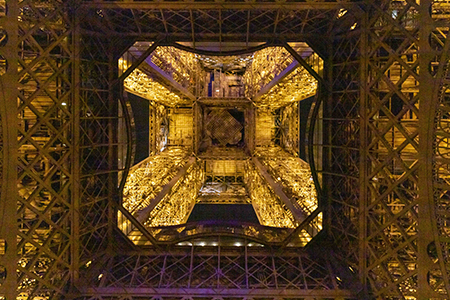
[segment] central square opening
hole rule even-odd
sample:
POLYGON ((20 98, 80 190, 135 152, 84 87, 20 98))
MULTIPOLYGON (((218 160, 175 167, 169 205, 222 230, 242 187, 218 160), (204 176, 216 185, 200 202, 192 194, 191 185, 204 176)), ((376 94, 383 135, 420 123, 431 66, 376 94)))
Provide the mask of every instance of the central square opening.
POLYGON ((253 125, 254 107, 250 100, 243 98, 236 99, 222 98, 200 98, 196 102, 194 114, 197 116, 197 125, 196 127, 197 145, 193 145, 198 155, 207 157, 214 156, 224 156, 241 157, 250 156, 253 147, 254 133, 253 125))

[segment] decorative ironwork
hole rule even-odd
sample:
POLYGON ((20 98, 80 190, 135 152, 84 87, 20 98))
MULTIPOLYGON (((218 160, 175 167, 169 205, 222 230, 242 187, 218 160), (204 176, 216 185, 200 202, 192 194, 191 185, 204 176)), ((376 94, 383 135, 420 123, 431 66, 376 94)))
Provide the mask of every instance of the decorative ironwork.
POLYGON ((341 279, 334 276, 334 263, 330 257, 318 261, 313 256, 301 251, 286 251, 284 256, 276 255, 260 255, 261 247, 250 242, 244 240, 238 242, 240 251, 234 251, 236 248, 201 245, 182 247, 176 251, 166 252, 159 252, 152 251, 147 254, 134 254, 128 253, 118 254, 113 257, 101 268, 92 273, 90 288, 83 290, 84 299, 109 299, 121 295, 137 299, 142 296, 163 299, 167 297, 184 297, 186 289, 193 290, 190 299, 214 299, 232 297, 236 299, 247 299, 249 294, 254 299, 280 299, 288 297, 295 299, 299 297, 332 298, 344 297, 350 299, 356 299, 346 288, 341 279), (279 290, 283 290, 283 296, 279 295, 279 290))
POLYGON ((152 63, 158 66, 162 70, 185 88, 189 90, 192 94, 196 95, 195 87, 201 85, 201 80, 203 74, 199 72, 200 68, 199 62, 195 54, 172 47, 157 47, 150 57, 152 63))
POLYGON ((429 260, 433 263, 430 267, 426 275, 428 287, 435 293, 436 297, 444 299, 450 295, 450 281, 449 272, 450 268, 449 261, 450 258, 448 237, 450 236, 449 223, 449 194, 450 188, 448 179, 449 177, 449 131, 448 108, 450 101, 450 63, 449 65, 450 39, 449 28, 441 25, 447 23, 450 10, 450 3, 447 1, 433 1, 432 7, 433 29, 430 35, 430 45, 436 55, 431 62, 431 74, 435 78, 434 85, 436 93, 436 102, 428 114, 435 116, 434 132, 428 137, 434 141, 433 148, 433 152, 434 156, 432 168, 433 190, 433 201, 429 201, 430 206, 433 232, 433 236, 427 236, 427 255, 429 260))
POLYGON ((205 130, 210 133, 210 137, 218 140, 221 146, 225 146, 228 144, 234 145, 238 144, 242 137, 241 131, 243 128, 242 124, 233 117, 227 110, 223 109, 218 109, 214 110, 211 110, 206 117, 205 125, 205 130))
POLYGON ((69 279, 72 262, 70 258, 74 247, 73 238, 76 234, 71 229, 75 222, 73 213, 74 207, 71 191, 78 188, 74 183, 77 172, 72 164, 75 147, 79 146, 73 138, 74 134, 72 128, 78 127, 74 122, 73 98, 76 92, 71 76, 71 70, 78 67, 74 61, 74 53, 69 40, 74 31, 74 26, 67 14, 65 8, 56 1, 49 1, 48 6, 37 2, 20 3, 17 11, 19 37, 17 53, 19 54, 18 65, 9 67, 18 69, 18 83, 14 83, 19 92, 17 101, 18 133, 17 183, 18 196, 10 193, 8 201, 18 202, 16 216, 10 215, 17 220, 18 233, 16 250, 20 258, 17 268, 17 294, 29 298, 57 298, 64 294, 69 279))
POLYGON ((254 97, 258 92, 291 64, 295 60, 284 47, 270 47, 256 52, 253 54, 253 58, 250 66, 249 66, 244 74, 243 78, 246 88, 246 97, 254 97))
POLYGON ((303 100, 316 94, 317 88, 317 80, 307 71, 303 67, 299 67, 279 82, 269 91, 260 97, 255 101, 255 105, 259 108, 272 110, 281 106, 285 106, 289 104, 303 100))
POLYGON ((279 124, 281 139, 281 144, 283 148, 288 152, 297 157, 299 155, 298 151, 299 136, 300 138, 299 129, 300 128, 299 121, 299 103, 295 102, 285 107, 284 107, 280 113, 280 124, 279 124))
POLYGON ((296 157, 293 157, 285 152, 279 147, 269 148, 258 147, 255 152, 255 156, 261 157, 262 164, 266 166, 269 173, 274 179, 276 181, 281 183, 284 188, 284 191, 294 204, 296 208, 302 210, 305 215, 310 214, 318 208, 318 200, 310 169, 309 164, 296 157))
POLYGON ((122 205, 132 214, 149 205, 151 199, 155 198, 165 184, 167 184, 176 173, 179 167, 183 166, 186 161, 187 154, 187 149, 175 147, 169 147, 157 155, 149 157, 132 168, 127 178, 123 193, 123 201, 122 205))
POLYGON ((196 202, 198 192, 204 181, 204 170, 199 162, 198 162, 191 165, 183 178, 179 179, 176 184, 171 190, 150 213, 148 220, 144 222, 144 225, 150 227, 169 226, 182 224, 186 222, 196 202))
POLYGON ((17 67, 18 53, 17 49, 18 41, 17 30, 18 32, 18 3, 8 3, 8 10, 6 10, 6 1, 0 1, 0 298, 9 298, 13 299, 16 295, 17 283, 17 263, 18 259, 16 246, 18 229, 16 216, 17 204, 17 173, 16 169, 17 159, 17 128, 13 125, 17 123, 17 99, 18 95, 17 82, 17 67))
MULTIPOLYGON (((318 1, 213 2, 199 1, 84 1, 69 3, 57 0, 39 1, 0 1, 0 35, 1 127, 3 138, 2 190, 1 223, 18 229, 9 233, 0 225, 0 241, 5 240, 5 256, 0 258, 7 271, 5 285, 0 287, 0 296, 13 299, 17 296, 29 298, 55 298, 74 297, 97 299, 187 297, 176 293, 189 291, 191 299, 204 297, 217 298, 364 298, 449 299, 448 252, 448 138, 447 129, 449 37, 448 32, 448 0, 318 1), (149 250, 135 248, 139 253, 110 254, 133 244, 117 233, 113 221, 119 205, 117 149, 123 141, 117 139, 118 103, 121 88, 117 60, 136 39, 160 41, 165 45, 184 41, 197 52, 202 50, 206 42, 214 42, 220 54, 224 54, 227 42, 241 42, 239 52, 269 40, 274 46, 286 42, 298 51, 293 42, 306 41, 325 59, 323 74, 326 91, 318 117, 324 131, 310 144, 318 162, 324 195, 324 231, 317 239, 317 256, 283 253, 274 254, 262 247, 249 254, 249 248, 197 247, 181 250, 184 246, 168 245, 168 254, 156 249, 152 239, 179 241, 187 239, 194 228, 173 227, 186 235, 179 240, 175 233, 141 233, 149 250)), ((310 238, 307 229, 280 228, 274 240, 290 240, 310 238)), ((283 112, 269 113, 270 131, 283 132, 283 112)), ((246 153, 220 149, 226 158, 245 159, 246 153)), ((316 73, 320 73, 320 64, 313 55, 304 59, 316 73)), ((272 135, 258 138, 255 143, 266 146, 276 143, 272 135)), ((275 232, 255 227, 255 240, 275 232)), ((262 180, 248 163, 252 178, 263 186, 262 180)), ((233 235, 224 226, 217 236, 233 235)), ((321 217, 316 209, 311 218, 317 224, 321 217)), ((251 236, 250 227, 244 227, 241 236, 251 236)), ((195 237, 212 234, 211 227, 195 237)), ((288 143, 280 137, 280 145, 289 148, 288 143)), ((155 153, 163 147, 154 145, 155 153)))
POLYGON ((80 10, 85 18, 83 27, 87 32, 100 33, 120 38, 133 37, 140 37, 147 40, 157 40, 163 36, 167 42, 187 42, 192 43, 194 49, 200 49, 207 43, 215 42, 219 45, 217 51, 224 52, 223 48, 220 44, 224 42, 234 42, 241 43, 243 49, 252 48, 250 42, 263 42, 270 41, 278 36, 290 41, 303 41, 308 38, 315 38, 324 34, 330 29, 330 21, 334 20, 341 7, 353 8, 355 3, 339 1, 318 2, 310 3, 297 1, 285 3, 279 2, 260 2, 257 7, 251 3, 215 3, 204 1, 192 4, 184 1, 166 1, 159 3, 147 1, 134 1, 125 5, 120 1, 83 1, 80 10))
POLYGON ((190 101, 181 97, 156 81, 148 74, 138 69, 136 69, 125 79, 124 83, 127 90, 140 96, 146 99, 157 102, 157 103, 172 107, 177 105, 190 104, 190 101))
POLYGON ((282 202, 276 194, 269 186, 252 163, 248 162, 245 166, 245 177, 244 179, 248 189, 252 204, 257 215, 260 223, 265 226, 294 228, 296 224, 292 213, 282 202))
POLYGON ((365 175, 366 212, 365 222, 367 246, 364 250, 368 255, 366 271, 374 293, 378 297, 398 296, 407 297, 415 297, 417 292, 417 238, 418 200, 417 183, 418 153, 419 149, 417 136, 418 132, 417 116, 418 94, 418 61, 416 57, 418 46, 415 36, 418 24, 416 18, 418 13, 416 5, 410 3, 393 1, 384 3, 376 9, 377 13, 367 22, 374 27, 368 30, 367 49, 363 49, 368 57, 368 79, 364 87, 366 96, 364 125, 368 140, 361 146, 371 163, 366 165, 365 175), (402 34, 401 40, 397 39, 398 34, 402 34))

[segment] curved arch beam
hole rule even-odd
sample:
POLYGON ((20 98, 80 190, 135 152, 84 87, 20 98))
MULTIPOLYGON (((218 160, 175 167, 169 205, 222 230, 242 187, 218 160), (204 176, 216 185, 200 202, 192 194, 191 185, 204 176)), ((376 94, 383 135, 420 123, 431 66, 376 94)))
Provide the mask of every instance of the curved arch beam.
POLYGON ((245 49, 236 50, 228 51, 215 51, 198 49, 187 46, 185 46, 175 42, 176 43, 169 43, 168 45, 172 46, 179 49, 201 55, 212 56, 234 56, 248 54, 261 50, 265 48, 278 45, 277 43, 266 43, 253 47, 245 49))
MULTIPOLYGON (((450 294, 450 286, 447 267, 440 242, 441 239, 437 221, 438 216, 436 211, 437 205, 435 197, 435 190, 438 188, 434 185, 435 171, 435 165, 433 161, 435 157, 439 157, 435 144, 437 136, 436 124, 439 120, 436 117, 439 104, 441 90, 445 75, 445 70, 449 65, 448 61, 450 49, 450 35, 447 35, 440 59, 438 69, 435 76, 431 75, 430 66, 435 54, 431 46, 429 37, 432 35, 432 26, 422 26, 420 29, 419 49, 421 49, 420 74, 420 85, 419 98, 421 103, 419 113, 419 134, 420 138, 419 143, 419 159, 421 167, 419 169, 419 225, 418 229, 420 233, 418 243, 418 263, 419 267, 418 278, 418 299, 424 299, 430 297, 430 292, 434 292, 437 297, 436 292, 430 285, 430 271, 434 268, 440 268, 447 296, 450 294), (436 244, 437 255, 438 261, 436 266, 428 253, 429 247, 432 243, 436 244)), ((436 25, 431 15, 431 1, 427 0, 421 2, 420 9, 421 24, 432 24, 436 25)))

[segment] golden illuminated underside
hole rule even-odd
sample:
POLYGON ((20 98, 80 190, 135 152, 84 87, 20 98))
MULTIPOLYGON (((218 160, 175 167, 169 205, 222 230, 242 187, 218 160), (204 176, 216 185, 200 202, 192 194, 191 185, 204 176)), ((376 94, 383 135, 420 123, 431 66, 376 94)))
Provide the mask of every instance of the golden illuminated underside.
POLYGON ((156 81, 147 74, 139 69, 135 69, 124 81, 124 85, 126 90, 136 94, 142 97, 158 103, 164 105, 171 107, 182 104, 191 104, 190 101, 181 97, 164 86, 156 81))
POLYGON ((168 183, 169 181, 176 173, 177 168, 184 165, 187 153, 186 149, 180 148, 171 148, 164 151, 158 155, 152 156, 135 166, 131 169, 126 182, 123 193, 123 205, 130 213, 134 213, 150 204, 151 199, 155 198, 162 189, 162 186, 168 183))
POLYGON ((269 47, 254 53, 251 65, 247 68, 243 78, 246 88, 246 97, 254 97, 262 88, 268 84, 294 61, 294 59, 284 47, 269 47))
POLYGON ((260 175, 258 171, 253 164, 249 163, 246 166, 246 175, 245 177, 247 186, 251 196, 252 204, 260 222, 263 225, 274 227, 282 227, 293 228, 297 225, 291 211, 283 204, 279 198, 271 189, 260 175))
POLYGON ((297 102, 315 95, 317 90, 317 80, 303 68, 298 68, 286 77, 269 91, 255 101, 256 107, 271 110, 281 107, 293 102, 297 102))
POLYGON ((196 55, 192 53, 185 51, 181 51, 174 47, 157 47, 151 56, 151 61, 162 70, 167 73, 171 74, 172 78, 182 86, 186 88, 192 92, 194 84, 197 80, 197 70, 199 67, 199 62, 196 55))
POLYGON ((283 185, 285 193, 293 200, 294 205, 309 215, 318 208, 318 202, 317 195, 312 176, 309 164, 298 158, 292 156, 279 147, 267 148, 259 147, 255 152, 256 156, 260 157, 262 162, 267 168, 272 177, 283 185))
POLYGON ((186 222, 196 202, 198 192, 203 182, 204 171, 199 162, 197 162, 189 167, 185 176, 180 180, 176 184, 172 189, 158 204, 151 212, 149 217, 144 223, 145 226, 153 227, 177 225, 182 224, 186 222))
MULTIPOLYGON (((157 47, 147 60, 161 74, 147 73, 145 66, 134 70, 124 81, 126 90, 148 99, 152 107, 157 107, 160 117, 154 120, 155 134, 149 138, 159 141, 158 146, 150 151, 155 154, 132 168, 127 178, 123 196, 123 206, 154 235, 163 234, 165 226, 185 225, 195 205, 222 205, 226 211, 228 205, 251 205, 261 226, 294 229, 310 215, 314 214, 313 222, 297 233, 297 245, 304 245, 321 230, 322 215, 318 210, 318 200, 309 165, 297 157, 299 133, 298 102, 314 95, 317 90, 317 81, 282 47, 272 47, 257 51, 251 55, 218 57, 211 57, 196 55, 171 47, 157 47), (177 89, 180 85, 184 89, 181 94, 177 89), (164 78, 164 84, 160 83, 158 78, 164 78), (225 97, 233 94, 233 98, 225 97)), ((303 57, 318 60, 318 56, 305 44, 295 46, 304 50, 303 57)))

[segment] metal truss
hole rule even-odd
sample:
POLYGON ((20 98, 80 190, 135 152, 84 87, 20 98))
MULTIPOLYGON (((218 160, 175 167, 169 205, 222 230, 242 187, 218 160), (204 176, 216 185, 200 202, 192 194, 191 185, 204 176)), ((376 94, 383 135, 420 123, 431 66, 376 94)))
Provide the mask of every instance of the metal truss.
POLYGON ((204 1, 193 3, 187 3, 183 1, 163 2, 158 3, 142 1, 132 1, 125 5, 120 1, 83 1, 81 13, 87 16, 84 29, 97 35, 125 36, 138 37, 155 40, 163 36, 166 41, 186 41, 192 43, 192 48, 197 48, 199 43, 206 42, 222 42, 231 41, 248 43, 253 42, 270 41, 277 37, 289 40, 302 41, 306 38, 311 38, 326 33, 330 28, 330 20, 334 19, 340 8, 355 6, 349 1, 336 1, 324 3, 320 1, 310 2, 293 2, 285 3, 276 1, 260 3, 241 3, 227 1, 215 3, 204 1))
POLYGON ((318 208, 318 200, 309 165, 300 159, 283 153, 284 152, 281 148, 274 150, 261 148, 256 151, 255 156, 259 158, 271 176, 273 178, 278 182, 282 183, 283 189, 288 195, 289 199, 293 200, 296 199, 294 202, 297 210, 302 210, 304 214, 309 214, 318 208))
POLYGON ((361 148, 370 160, 366 167, 367 172, 364 176, 363 186, 366 194, 365 223, 367 246, 361 249, 368 258, 365 267, 374 294, 378 296, 391 296, 414 297, 419 287, 417 280, 417 228, 419 196, 417 191, 418 177, 418 125, 417 121, 418 85, 418 68, 419 62, 416 58, 418 46, 416 38, 418 23, 414 16, 418 14, 417 5, 405 2, 399 3, 392 2, 378 8, 374 16, 368 19, 368 25, 374 30, 369 30, 366 41, 369 45, 364 54, 369 57, 367 70, 368 80, 365 85, 365 102, 363 106, 367 111, 364 124, 367 141, 361 148))
POLYGON ((230 297, 237 299, 317 299, 341 297, 347 299, 353 299, 352 295, 348 292, 342 278, 336 277, 334 269, 338 267, 329 258, 325 257, 321 260, 317 260, 307 252, 284 250, 283 256, 275 251, 268 252, 251 246, 246 242, 240 246, 239 252, 235 248, 202 246, 180 247, 168 251, 147 251, 147 253, 128 253, 118 254, 112 257, 103 266, 90 273, 91 277, 85 279, 88 284, 82 291, 84 297, 78 299, 119 299, 119 297, 130 297, 126 299, 140 299, 140 297, 155 297, 159 299, 186 297, 190 299, 220 299, 230 297), (190 296, 185 296, 188 289, 190 296))
POLYGON ((443 27, 442 24, 448 24, 447 15, 450 11, 450 3, 446 1, 433 1, 431 5, 432 28, 429 45, 434 57, 430 56, 426 62, 431 64, 430 72, 426 74, 427 78, 433 85, 433 96, 430 109, 425 111, 421 117, 435 119, 434 128, 430 128, 425 135, 428 141, 433 141, 427 147, 427 155, 431 149, 433 156, 433 164, 426 160, 427 171, 420 175, 424 176, 433 175, 425 178, 431 179, 433 188, 422 195, 424 204, 426 200, 430 210, 419 220, 431 220, 424 226, 429 226, 434 234, 423 237, 422 250, 421 254, 429 266, 427 270, 421 273, 419 279, 427 281, 427 290, 431 290, 437 294, 436 298, 448 298, 450 294, 450 279, 449 272, 450 268, 449 219, 449 214, 448 210, 449 202, 448 194, 449 190, 448 176, 449 172, 448 163, 448 121, 446 116, 448 113, 450 80, 450 36, 448 27, 443 27))
POLYGON ((272 110, 279 105, 287 105, 291 103, 300 101, 315 95, 317 90, 317 81, 307 70, 302 67, 300 67, 284 78, 273 88, 260 97, 255 98, 255 104, 258 108, 265 109, 270 109, 272 110))
POLYGON ((291 71, 298 65, 294 63, 294 58, 289 54, 287 50, 282 47, 271 47, 269 48, 263 49, 254 53, 251 66, 247 68, 245 74, 243 75, 243 79, 246 88, 245 95, 248 97, 253 97, 258 95, 264 87, 268 86, 270 82, 280 75, 287 69, 291 71))
POLYGON ((448 266, 445 262, 448 245, 442 240, 448 224, 443 222, 442 207, 446 207, 445 193, 437 187, 434 204, 432 191, 424 187, 431 187, 433 179, 442 184, 444 167, 435 167, 431 160, 434 154, 437 160, 443 158, 438 148, 432 148, 442 135, 442 117, 438 118, 435 136, 429 124, 434 118, 440 93, 441 102, 445 97, 445 70, 448 59, 447 32, 437 24, 443 21, 438 19, 448 3, 436 1, 431 9, 431 2, 421 1, 420 5, 413 1, 384 1, 379 4, 368 5, 362 12, 343 16, 350 21, 341 23, 352 27, 344 31, 336 30, 331 67, 325 75, 331 83, 329 98, 323 103, 324 123, 326 136, 323 145, 325 169, 323 173, 324 187, 329 196, 330 232, 345 250, 345 262, 358 269, 365 290, 363 294, 379 298, 425 299, 443 299, 448 297, 448 266), (433 31, 419 25, 425 22, 433 23, 433 31), (432 46, 428 45, 429 36, 432 46))
POLYGON ((154 208, 149 214, 148 219, 144 221, 144 226, 153 227, 172 225, 177 225, 186 223, 189 216, 196 202, 197 195, 204 181, 204 173, 203 164, 196 162, 194 158, 189 160, 191 163, 187 169, 183 177, 178 180, 175 185, 154 208))
POLYGON ((127 91, 147 99, 155 99, 158 103, 162 104, 166 104, 168 106, 183 105, 187 105, 191 104, 189 100, 184 98, 182 94, 181 97, 156 81, 151 75, 144 71, 138 70, 140 69, 136 69, 126 78, 124 83, 127 91))
POLYGON ((174 81, 175 81, 194 95, 198 95, 194 87, 201 85, 202 74, 199 71, 200 67, 199 62, 195 57, 195 54, 185 51, 181 51, 173 47, 158 47, 151 55, 151 62, 160 68, 164 72, 171 75, 174 81))
MULTIPOLYGON (((17 203, 16 212, 10 215, 17 223, 14 227, 18 229, 15 246, 20 261, 13 259, 17 269, 17 293, 25 297, 56 297, 64 293, 68 282, 72 278, 72 258, 75 253, 74 239, 78 236, 70 229, 76 225, 73 195, 78 188, 75 182, 79 171, 73 164, 77 158, 74 125, 76 119, 73 100, 77 91, 76 83, 72 79, 72 70, 76 69, 73 49, 71 39, 75 27, 64 6, 55 1, 48 6, 33 2, 22 2, 14 4, 8 0, 8 6, 14 7, 13 12, 18 20, 16 32, 10 30, 10 36, 18 36, 18 40, 14 39, 20 47, 16 50, 10 49, 11 54, 17 53, 16 59, 11 61, 10 68, 18 70, 17 81, 7 83, 19 90, 16 102, 9 103, 16 110, 12 114, 20 117, 8 125, 15 129, 17 137, 17 152, 13 155, 17 160, 13 168, 17 168, 17 179, 9 179, 13 183, 17 183, 16 194, 11 191, 7 197, 8 201, 17 203)), ((8 292, 10 297, 15 298, 8 292)))
POLYGON ((292 205, 289 200, 285 201, 287 197, 278 195, 277 192, 272 189, 268 183, 270 179, 270 175, 262 176, 260 171, 257 166, 256 168, 257 162, 252 163, 247 163, 245 166, 245 182, 249 191, 249 195, 256 213, 261 224, 274 227, 282 227, 292 228, 296 227, 296 218, 293 211, 290 209, 292 205))
POLYGON ((150 205, 150 200, 154 198, 160 193, 163 188, 176 174, 179 168, 183 167, 188 154, 187 149, 176 147, 169 147, 157 155, 151 156, 133 167, 129 172, 123 192, 123 200, 122 204, 129 212, 133 214, 150 205))
MULTIPOLYGON (((247 2, 123 1, 84 1, 72 7, 64 1, 0 1, 0 181, 0 297, 13 299, 19 294, 24 297, 102 299, 311 299, 324 298, 449 299, 449 237, 448 128, 449 68, 448 1, 338 1, 247 2), (322 106, 317 116, 323 125, 323 140, 310 141, 310 153, 322 153, 322 157, 315 157, 322 182, 324 228, 339 250, 319 238, 315 242, 330 252, 316 256, 297 252, 244 248, 151 248, 147 253, 121 237, 116 228, 119 183, 118 172, 130 164, 131 147, 117 137, 118 124, 128 117, 119 113, 119 103, 124 109, 118 59, 137 37, 167 44, 184 41, 198 51, 202 42, 215 42, 224 54, 223 42, 242 41, 246 50, 255 47, 254 41, 281 45, 285 41, 309 41, 324 58, 322 106), (119 167, 117 158, 119 149, 126 149, 127 162, 119 167), (115 254, 122 246, 137 252, 115 254), (313 42, 316 36, 329 36, 324 43, 313 42), (361 284, 351 285, 356 273, 361 284)), ((154 136, 160 125, 155 111, 154 136)), ((193 228, 179 229, 187 235, 193 228)), ((282 232, 283 240, 290 232, 282 232)), ((155 144, 153 152, 161 148, 155 144)))
POLYGON ((298 156, 299 125, 298 102, 295 102, 283 108, 281 112, 279 128, 280 128, 281 142, 282 147, 287 151, 293 155, 298 156))
POLYGON ((0 297, 14 299, 17 287, 17 231, 18 231, 16 217, 17 205, 15 200, 9 201, 12 195, 16 195, 17 191, 16 183, 17 175, 16 167, 17 159, 17 128, 11 125, 16 123, 18 90, 16 89, 17 75, 17 68, 8 66, 16 66, 18 62, 18 53, 17 49, 18 39, 18 22, 17 17, 19 8, 17 3, 8 3, 8 9, 7 11, 5 1, 0 1, 0 161, 0 272, 0 297))

